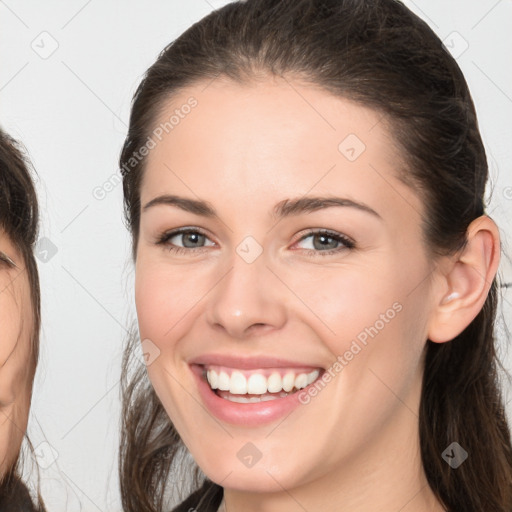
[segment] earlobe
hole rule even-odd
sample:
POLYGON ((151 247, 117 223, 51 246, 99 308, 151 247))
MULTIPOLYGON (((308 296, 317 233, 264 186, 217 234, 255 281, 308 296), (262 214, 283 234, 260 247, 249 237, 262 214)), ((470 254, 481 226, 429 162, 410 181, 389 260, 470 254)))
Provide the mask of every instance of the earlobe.
POLYGON ((497 271, 500 257, 500 240, 498 228, 492 219, 484 215, 474 220, 467 229, 467 244, 450 260, 447 271, 442 277, 443 282, 442 293, 433 298, 436 302, 430 319, 428 336, 431 341, 440 343, 452 340, 464 330, 474 319, 482 309, 497 271))

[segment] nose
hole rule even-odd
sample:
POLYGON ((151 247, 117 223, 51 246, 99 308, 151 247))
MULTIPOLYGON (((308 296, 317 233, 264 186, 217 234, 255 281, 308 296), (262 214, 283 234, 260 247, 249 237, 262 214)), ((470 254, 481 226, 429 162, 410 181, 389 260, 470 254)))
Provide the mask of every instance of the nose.
POLYGON ((217 284, 209 295, 207 318, 209 325, 218 330, 223 330, 225 335, 233 339, 242 339, 258 333, 262 334, 273 330, 282 328, 286 321, 285 291, 273 272, 266 265, 266 260, 263 253, 255 261, 248 263, 236 253, 233 257, 231 268, 217 284))

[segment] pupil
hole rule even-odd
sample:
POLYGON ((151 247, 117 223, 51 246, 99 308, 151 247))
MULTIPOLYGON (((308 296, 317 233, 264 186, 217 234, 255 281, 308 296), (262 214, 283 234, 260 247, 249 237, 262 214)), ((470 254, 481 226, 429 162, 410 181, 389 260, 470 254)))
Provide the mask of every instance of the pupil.
POLYGON ((186 241, 191 241, 192 244, 197 244, 201 239, 202 236, 204 239, 204 235, 202 235, 198 233, 186 233, 184 239, 184 245, 187 246, 186 241))
POLYGON ((319 245, 319 247, 315 246, 316 249, 321 248, 319 249, 331 248, 335 249, 337 241, 330 237, 326 235, 317 235, 320 240, 322 240, 322 241, 319 245), (329 246, 328 240, 332 240, 331 247, 327 247, 329 246))

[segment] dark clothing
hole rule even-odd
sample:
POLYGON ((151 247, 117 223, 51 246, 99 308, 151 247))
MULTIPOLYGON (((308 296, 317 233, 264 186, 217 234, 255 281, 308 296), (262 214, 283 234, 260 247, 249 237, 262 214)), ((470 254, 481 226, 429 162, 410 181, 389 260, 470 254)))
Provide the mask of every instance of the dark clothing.
POLYGON ((38 512, 32 501, 27 488, 17 477, 15 479, 0 486, 0 512, 38 512))
POLYGON ((200 488, 192 494, 180 504, 175 507, 172 512, 190 512, 190 510, 194 510, 194 512, 217 512, 223 497, 223 488, 217 484, 214 483, 208 479, 206 479, 201 488, 200 488))

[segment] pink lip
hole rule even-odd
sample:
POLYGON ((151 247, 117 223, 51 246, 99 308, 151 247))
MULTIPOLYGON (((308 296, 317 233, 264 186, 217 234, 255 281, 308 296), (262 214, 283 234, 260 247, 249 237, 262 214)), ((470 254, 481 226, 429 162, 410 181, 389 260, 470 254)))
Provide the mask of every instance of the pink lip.
POLYGON ((190 365, 215 365, 247 370, 269 368, 309 368, 313 371, 321 366, 312 366, 299 362, 272 357, 265 356, 249 357, 236 357, 231 355, 215 354, 205 354, 188 361, 190 365))
MULTIPOLYGON (((252 427, 270 423, 288 415, 295 409, 301 405, 299 394, 314 385, 316 381, 299 391, 282 398, 273 400, 254 403, 236 403, 220 397, 211 389, 203 374, 205 369, 202 364, 190 363, 190 367, 195 377, 201 399, 211 414, 223 422, 235 425, 252 427)), ((259 368, 271 366, 262 366, 262 363, 272 363, 272 367, 276 367, 276 359, 257 359, 245 360, 246 369, 259 368)), ((240 369, 240 359, 221 357, 225 367, 228 359, 240 369)), ((283 360, 279 362, 287 366, 299 366, 283 360)), ((208 362, 214 360, 208 358, 208 362)), ((206 360, 201 357, 201 361, 206 360)))

